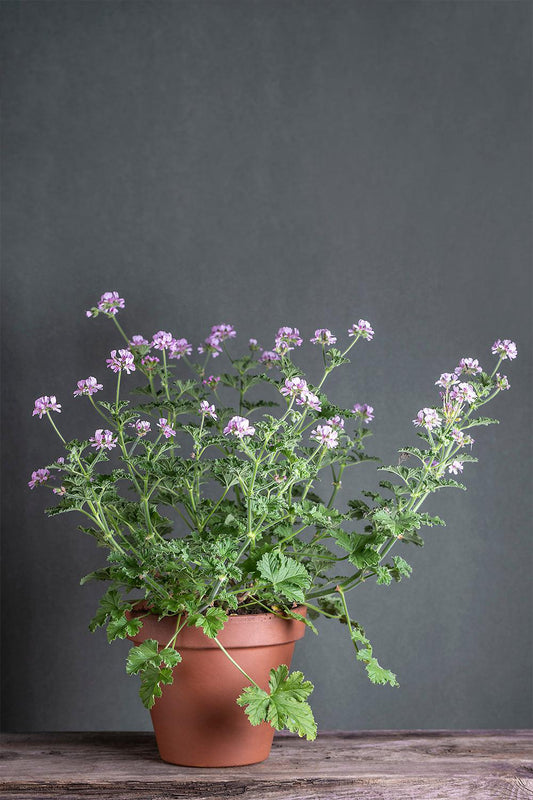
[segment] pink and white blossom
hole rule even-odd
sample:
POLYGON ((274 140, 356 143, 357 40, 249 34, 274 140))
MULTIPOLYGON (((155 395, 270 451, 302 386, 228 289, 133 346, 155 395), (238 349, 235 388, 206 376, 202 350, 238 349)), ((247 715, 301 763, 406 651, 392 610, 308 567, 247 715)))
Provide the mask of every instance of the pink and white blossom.
POLYGON ((131 338, 130 342, 130 346, 143 346, 150 345, 150 342, 141 335, 135 335, 131 338))
POLYGON ((310 391, 308 388, 305 388, 296 399, 296 405, 304 405, 313 410, 317 411, 321 411, 321 404, 318 396, 310 391))
POLYGON ((157 356, 147 355, 141 359, 141 364, 149 371, 153 371, 160 362, 160 360, 157 356))
POLYGON ((143 437, 148 434, 151 430, 151 425, 149 421, 137 420, 136 422, 130 423, 130 427, 135 429, 139 437, 143 437))
POLYGON ((36 487, 34 486, 46 483, 49 479, 53 477, 50 472, 47 468, 44 468, 33 471, 31 475, 31 479, 28 483, 29 488, 33 490, 36 487))
POLYGON ((462 430, 455 428, 451 431, 451 435, 454 441, 459 447, 463 447, 469 445, 473 445, 474 441, 473 437, 469 434, 465 434, 462 430))
POLYGON ((53 493, 60 496, 65 496, 67 493, 66 487, 62 485, 61 487, 57 487, 53 489, 53 493))
POLYGON ((451 373, 442 373, 439 379, 435 383, 435 385, 439 386, 445 389, 449 388, 455 384, 458 383, 458 379, 455 374, 451 373))
POLYGON ((323 425, 318 425, 311 433, 311 438, 330 449, 337 447, 338 443, 338 430, 336 430, 331 426, 327 424, 323 425))
POLYGON ((117 446, 117 437, 114 437, 112 432, 108 430, 97 429, 93 437, 90 438, 91 446, 96 448, 98 450, 110 450, 117 446))
POLYGON ((311 343, 326 345, 335 344, 337 341, 337 337, 333 335, 329 329, 316 329, 315 332, 314 337, 310 339, 311 343))
POLYGON ((280 361, 280 355, 273 351, 263 351, 263 352, 260 358, 260 362, 270 368, 277 362, 280 361))
POLYGON ((499 356, 502 360, 509 359, 511 360, 517 358, 517 347, 515 343, 508 339, 501 340, 499 339, 492 345, 492 353, 499 356))
POLYGON ((336 415, 328 420, 327 419, 326 424, 337 430, 343 430, 345 425, 344 419, 340 415, 336 415))
POLYGON ((471 404, 476 401, 477 395, 475 390, 471 383, 462 382, 460 384, 454 385, 450 393, 450 398, 461 403, 464 402, 471 404))
POLYGON ((175 358, 179 360, 184 356, 189 356, 192 352, 192 346, 184 337, 179 339, 173 339, 170 344, 169 353, 170 358, 175 358))
POLYGON ((209 404, 208 400, 202 400, 200 404, 199 412, 203 417, 208 416, 217 421, 217 417, 216 410, 214 404, 209 404))
POLYGON ((253 436, 255 432, 255 427, 250 424, 249 420, 243 417, 236 415, 230 419, 223 432, 226 435, 232 434, 238 438, 243 439, 244 436, 253 436))
POLYGON ((168 424, 167 418, 160 418, 158 422, 158 426, 165 438, 169 438, 176 435, 176 431, 168 424))
POLYGON ((78 389, 73 392, 73 396, 91 395, 103 389, 103 384, 98 384, 96 378, 93 376, 91 376, 86 379, 78 381, 77 384, 78 389))
POLYGON ((94 317, 98 315, 98 312, 104 313, 109 316, 113 316, 117 314, 119 309, 123 309, 125 307, 125 303, 124 299, 120 297, 116 291, 111 292, 107 292, 102 295, 96 307, 86 311, 86 317, 94 317))
POLYGON ((165 350, 170 348, 174 339, 171 333, 161 330, 153 335, 151 345, 156 349, 161 350, 165 350))
POLYGON ((111 369, 113 372, 117 373, 123 370, 128 374, 136 370, 133 353, 126 349, 120 349, 117 356, 117 350, 112 350, 110 355, 111 357, 106 360, 107 367, 111 369))
POLYGON ((211 354, 213 358, 217 357, 222 353, 221 340, 220 336, 216 333, 212 332, 204 341, 204 343, 197 348, 198 352, 202 354, 205 353, 211 354))
POLYGON ((259 351, 263 350, 262 349, 258 344, 258 340, 254 338, 250 338, 249 341, 249 347, 252 352, 259 351))
POLYGON ((448 467, 448 472, 456 475, 463 472, 463 466, 462 462, 458 460, 454 460, 448 467))
POLYGON ((425 407, 418 412, 417 417, 413 420, 413 424, 417 427, 424 426, 429 432, 441 426, 442 422, 438 412, 434 409, 425 407))
POLYGON ((374 331, 369 322, 365 320, 360 319, 357 323, 353 324, 349 330, 348 328, 348 333, 350 337, 361 337, 367 340, 372 340, 374 335, 374 331))
POLYGON ((212 326, 211 331, 211 335, 215 336, 221 341, 235 337, 236 333, 235 329, 232 325, 223 323, 216 325, 212 326))
POLYGON ((56 396, 43 396, 36 399, 32 416, 36 415, 38 414, 40 419, 46 413, 50 411, 56 411, 57 413, 61 413, 61 405, 57 403, 56 396))
POLYGON ((367 404, 361 404, 357 403, 352 407, 351 411, 361 417, 361 418, 364 423, 368 423, 374 419, 374 408, 367 404))
POLYGON ((500 373, 496 373, 496 384, 497 388, 501 391, 508 390, 510 389, 510 384, 506 375, 500 375, 500 373))
POLYGON ((285 326, 279 329, 275 339, 275 345, 274 350, 279 354, 283 355, 292 350, 297 346, 302 346, 303 340, 300 336, 299 329, 285 326))
POLYGON ((482 369, 477 359, 469 358, 462 358, 459 363, 459 364, 455 369, 455 373, 458 377, 462 374, 466 374, 475 375, 481 373, 482 369))
POLYGON ((285 396, 292 396, 297 397, 300 393, 308 391, 307 382, 304 378, 296 377, 291 379, 286 379, 284 385, 280 389, 280 393, 285 396))
POLYGON ((212 389, 216 389, 217 386, 220 381, 220 377, 211 375, 208 378, 203 380, 201 384, 209 386, 212 389))

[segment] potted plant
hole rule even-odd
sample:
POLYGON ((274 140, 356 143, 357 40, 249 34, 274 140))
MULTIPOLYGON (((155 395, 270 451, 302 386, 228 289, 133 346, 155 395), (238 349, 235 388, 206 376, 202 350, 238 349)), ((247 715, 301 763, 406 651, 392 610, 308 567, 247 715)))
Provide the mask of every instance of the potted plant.
POLYGON ((51 515, 74 511, 84 516, 80 529, 109 551, 106 564, 80 581, 100 580, 109 584, 89 629, 106 626, 108 639, 129 638, 134 642, 127 659, 127 673, 140 675, 140 698, 151 712, 162 759, 195 767, 253 763, 268 757, 274 730, 286 728, 312 740, 317 730, 307 699, 313 688, 300 672, 288 671, 295 642, 319 614, 343 624, 372 683, 398 685, 394 673, 380 665, 361 625, 350 617, 345 594, 371 578, 384 585, 411 575, 411 568, 401 555, 390 552, 396 543, 422 545, 421 527, 445 524, 420 509, 428 495, 444 487, 465 488, 456 478, 471 461, 472 429, 497 422, 477 412, 510 384, 498 371, 503 360, 516 358, 516 345, 507 339, 494 342, 495 368, 486 373, 475 358, 462 358, 456 368, 435 381, 440 398, 434 407, 421 408, 413 421, 420 443, 401 450, 398 465, 378 468, 385 472, 380 492, 364 491, 343 510, 335 505, 344 472, 370 458, 363 451, 374 409, 358 402, 349 409, 340 408, 325 395, 325 382, 333 370, 349 363, 348 354, 357 343, 371 342, 375 331, 364 319, 352 325, 342 346, 331 331, 319 328, 310 339, 323 364, 322 378, 311 385, 292 358, 304 342, 297 328, 282 327, 268 351, 250 338, 246 355, 233 354, 234 328, 228 324, 215 325, 193 358, 193 346, 163 330, 148 338, 126 335, 116 316, 125 305, 118 292, 106 292, 87 317, 108 316, 124 340, 124 347, 112 350, 106 364, 115 381, 112 399, 98 399, 104 383, 92 376, 79 381, 73 395, 91 403, 101 420, 99 428, 81 440, 66 441, 56 423, 61 407, 54 395, 37 398, 33 414, 48 419, 64 445, 65 454, 32 475, 29 485, 50 487, 59 501, 46 511, 51 515), (318 495, 317 479, 325 470, 332 475, 327 495, 318 495), (129 383, 130 401, 122 398, 129 383))

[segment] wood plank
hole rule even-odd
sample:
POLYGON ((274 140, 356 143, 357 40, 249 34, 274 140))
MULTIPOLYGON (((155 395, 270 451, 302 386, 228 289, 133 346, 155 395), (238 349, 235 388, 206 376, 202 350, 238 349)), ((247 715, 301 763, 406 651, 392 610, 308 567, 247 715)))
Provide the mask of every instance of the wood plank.
POLYGON ((159 759, 153 735, 144 733, 99 733, 8 734, 2 735, 0 751, 0 796, 10 800, 101 798, 113 800, 164 800, 174 798, 244 797, 248 800, 323 800, 353 800, 433 800, 463 798, 478 800, 533 800, 533 731, 368 731, 323 733, 311 744, 291 735, 276 736, 270 758, 261 764, 245 767, 217 769, 193 769, 166 764, 159 759))

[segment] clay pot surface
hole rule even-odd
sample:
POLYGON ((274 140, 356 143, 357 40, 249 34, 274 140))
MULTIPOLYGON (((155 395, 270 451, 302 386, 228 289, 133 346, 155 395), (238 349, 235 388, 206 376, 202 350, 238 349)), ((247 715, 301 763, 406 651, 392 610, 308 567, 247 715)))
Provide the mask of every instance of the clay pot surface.
MULTIPOLYGON (((203 767, 220 767, 246 765, 266 760, 270 751, 275 730, 267 723, 251 727, 244 709, 236 704, 236 699, 249 682, 213 641, 198 627, 185 627, 178 636, 175 646, 183 660, 174 669, 173 684, 162 686, 162 696, 157 698, 150 712, 159 752, 164 761, 184 766, 203 767)), ((270 670, 284 664, 290 667, 295 641, 305 636, 305 625, 302 621, 267 614, 231 615, 217 638, 236 661, 263 689, 267 690, 270 670)), ((147 639, 156 639, 163 648, 172 637, 176 628, 176 618, 166 617, 159 621, 157 616, 150 615, 143 618, 143 627, 132 640, 137 644, 147 639)), ((305 606, 294 609, 303 616, 306 612, 305 606)))

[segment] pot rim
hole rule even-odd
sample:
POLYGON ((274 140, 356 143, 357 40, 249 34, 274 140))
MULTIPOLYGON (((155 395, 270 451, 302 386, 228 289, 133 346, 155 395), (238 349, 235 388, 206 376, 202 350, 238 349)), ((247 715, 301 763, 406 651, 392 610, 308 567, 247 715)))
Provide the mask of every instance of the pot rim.
MULTIPOLYGON (((254 647, 261 647, 297 641, 305 635, 305 622, 289 617, 284 617, 271 611, 259 614, 229 614, 227 623, 217 637, 223 647, 235 649, 254 647)), ((156 614, 150 613, 143 618, 143 625, 140 631, 132 637, 127 637, 138 644, 148 639, 156 639, 163 648, 175 632, 175 622, 179 614, 165 616, 160 619, 156 614)), ((201 628, 185 626, 178 635, 175 645, 176 649, 218 649, 217 643, 205 634, 201 628)), ((137 609, 125 612, 128 618, 138 617, 145 609, 137 609)), ((294 611, 305 617, 307 610, 306 606, 297 606, 294 611)))

